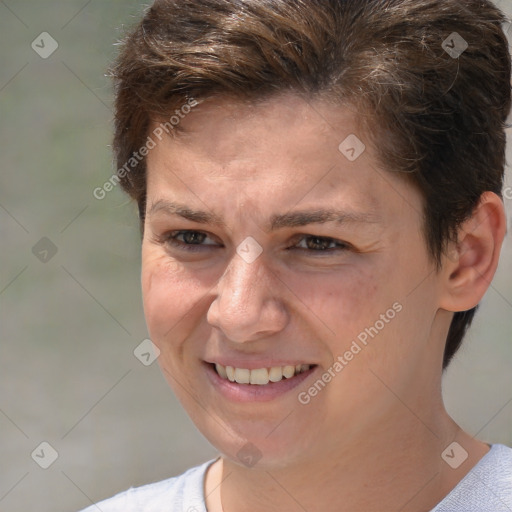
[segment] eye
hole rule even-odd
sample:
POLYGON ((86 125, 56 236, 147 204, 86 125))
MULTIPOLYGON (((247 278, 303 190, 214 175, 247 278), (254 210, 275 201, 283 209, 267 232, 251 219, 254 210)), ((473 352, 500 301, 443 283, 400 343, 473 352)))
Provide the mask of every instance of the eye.
POLYGON ((316 252, 326 252, 341 251, 349 249, 351 245, 332 238, 312 235, 302 235, 299 243, 293 247, 303 250, 306 250, 316 252))
POLYGON ((164 242, 180 249, 192 251, 195 250, 202 250, 199 248, 206 246, 210 247, 214 246, 218 247, 219 245, 206 233, 200 231, 186 230, 181 231, 174 231, 169 233, 164 236, 164 242))
MULTIPOLYGON (((216 242, 211 236, 204 232, 191 230, 183 230, 179 231, 172 231, 162 237, 161 242, 184 251, 194 251, 207 250, 214 247, 224 247, 221 243, 216 242)), ((300 235, 298 241, 291 249, 296 249, 300 251, 323 253, 330 253, 347 250, 351 248, 350 244, 328 237, 312 235, 300 235)))

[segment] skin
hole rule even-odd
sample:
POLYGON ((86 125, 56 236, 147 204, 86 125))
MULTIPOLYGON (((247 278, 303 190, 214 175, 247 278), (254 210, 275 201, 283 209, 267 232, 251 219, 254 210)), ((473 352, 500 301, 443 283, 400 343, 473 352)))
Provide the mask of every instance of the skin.
POLYGON ((369 143, 361 156, 351 163, 337 148, 350 133, 365 141, 353 111, 287 94, 250 106, 225 97, 206 101, 181 121, 182 135, 164 138, 148 155, 147 206, 142 252, 142 284, 145 313, 150 336, 161 352, 159 362, 165 377, 195 424, 222 455, 208 470, 205 485, 208 512, 339 511, 420 511, 432 509, 490 449, 463 431, 447 414, 441 396, 442 354, 453 311, 467 310, 480 302, 496 270, 506 222, 502 201, 493 193, 485 193, 472 218, 461 226, 459 240, 438 272, 429 256, 422 233, 422 196, 399 176, 382 170, 369 143), (223 357, 298 359, 318 366, 298 388, 269 402, 235 403, 221 396, 207 379, 203 362, 223 357), (396 302, 402 309, 306 406, 298 402, 297 392, 307 390, 347 350, 358 334, 374 324, 396 302), (361 213, 367 221, 327 222, 269 230, 272 215, 325 208, 361 213), (203 223, 183 218, 165 207, 171 202, 218 216, 223 224, 203 223), (440 457, 444 449, 455 440, 468 452, 468 459, 454 470, 440 457), (257 241, 264 252, 250 265, 235 250, 249 235, 257 241), (254 466, 245 465, 236 454, 249 442, 261 457, 254 466), (199 231, 192 240, 176 235, 176 231, 199 231), (315 237, 338 240, 319 246, 315 237))

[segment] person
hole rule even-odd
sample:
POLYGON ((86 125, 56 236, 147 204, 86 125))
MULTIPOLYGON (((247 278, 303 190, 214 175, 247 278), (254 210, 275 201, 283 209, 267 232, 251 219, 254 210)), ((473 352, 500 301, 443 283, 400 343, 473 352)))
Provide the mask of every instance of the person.
POLYGON ((162 373, 199 430, 219 452, 219 456, 178 476, 125 491, 90 507, 87 511, 246 512, 307 511, 495 512, 512 510, 512 448, 472 438, 450 416, 443 405, 441 380, 495 274, 507 225, 501 193, 505 162, 505 127, 511 104, 510 59, 501 10, 484 0, 156 0, 127 36, 112 69, 115 86, 115 154, 120 184, 139 206, 142 236, 142 288, 145 317, 162 373))

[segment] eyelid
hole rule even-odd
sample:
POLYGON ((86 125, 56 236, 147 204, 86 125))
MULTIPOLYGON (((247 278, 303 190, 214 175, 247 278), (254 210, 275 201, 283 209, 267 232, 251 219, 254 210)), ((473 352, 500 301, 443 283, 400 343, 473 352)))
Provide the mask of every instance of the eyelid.
MULTIPOLYGON (((180 230, 174 230, 163 234, 158 240, 160 243, 167 244, 185 251, 201 251, 205 248, 218 247, 224 247, 224 245, 218 243, 215 236, 205 231, 190 229, 184 229, 180 230), (188 244, 177 239, 176 237, 189 233, 194 233, 203 235, 216 243, 203 244, 188 244)), ((304 251, 313 254, 329 254, 336 251, 344 251, 353 249, 352 245, 343 241, 332 237, 320 235, 304 233, 297 233, 292 239, 292 244, 287 250, 304 251), (336 244, 336 247, 323 250, 316 250, 296 246, 301 242, 309 238, 314 238, 336 244)))
POLYGON ((183 230, 177 230, 171 231, 165 234, 164 237, 168 242, 170 240, 177 241, 181 246, 190 247, 219 246, 223 246, 223 244, 218 242, 215 236, 205 231, 189 229, 183 230), (193 233, 203 235, 207 238, 216 243, 198 244, 187 244, 176 239, 177 236, 183 235, 193 233))
POLYGON ((294 248, 311 252, 324 253, 332 252, 334 250, 344 250, 353 249, 353 246, 349 243, 329 236, 309 234, 298 234, 294 239, 295 243, 294 248), (303 248, 299 248, 295 247, 299 243, 308 238, 314 238, 336 244, 337 247, 329 249, 323 251, 319 250, 316 251, 311 249, 303 248))

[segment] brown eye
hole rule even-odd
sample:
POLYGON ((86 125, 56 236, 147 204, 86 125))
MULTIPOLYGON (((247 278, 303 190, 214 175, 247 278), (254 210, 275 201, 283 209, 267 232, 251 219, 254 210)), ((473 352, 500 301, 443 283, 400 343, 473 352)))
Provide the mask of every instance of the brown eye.
POLYGON ((296 248, 319 252, 331 252, 335 250, 345 250, 349 248, 348 244, 339 241, 331 238, 315 236, 311 235, 307 235, 302 237, 296 248))
POLYGON ((168 245, 175 247, 179 249, 192 251, 194 250, 209 249, 215 247, 222 247, 222 244, 217 243, 206 233, 198 231, 188 230, 184 230, 182 231, 176 231, 168 233, 163 240, 168 245))
POLYGON ((186 231, 188 232, 183 232, 177 235, 178 236, 182 236, 183 238, 183 242, 187 244, 199 245, 202 244, 207 237, 205 233, 198 232, 192 231, 186 231))

